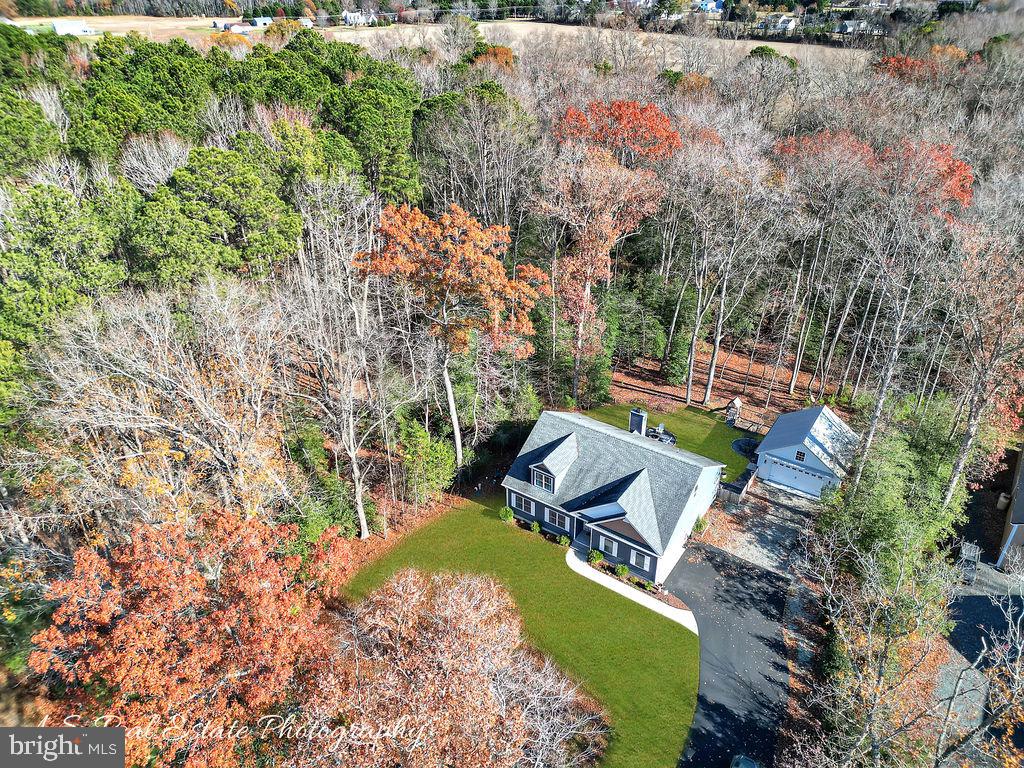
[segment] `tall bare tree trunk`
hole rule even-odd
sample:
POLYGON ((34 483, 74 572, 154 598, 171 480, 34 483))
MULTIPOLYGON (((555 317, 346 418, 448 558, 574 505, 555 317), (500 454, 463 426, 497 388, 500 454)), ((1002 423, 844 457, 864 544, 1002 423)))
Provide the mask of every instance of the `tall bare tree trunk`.
POLYGON ((450 354, 446 352, 442 367, 442 379, 446 396, 453 433, 453 439, 456 455, 456 467, 461 468, 464 462, 462 436, 456 401, 449 371, 450 354))

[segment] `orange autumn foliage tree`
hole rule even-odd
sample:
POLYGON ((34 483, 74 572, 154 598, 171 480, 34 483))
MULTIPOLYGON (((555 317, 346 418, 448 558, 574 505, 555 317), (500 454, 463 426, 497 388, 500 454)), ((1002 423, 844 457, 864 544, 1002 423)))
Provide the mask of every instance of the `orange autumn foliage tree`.
POLYGON ((506 46, 498 45, 491 45, 482 53, 473 59, 473 63, 479 66, 490 67, 505 72, 512 72, 515 66, 516 57, 513 51, 506 46))
POLYGON ((602 147, 615 155, 619 162, 631 167, 645 161, 667 159, 683 145, 679 132, 673 128, 669 119, 656 105, 650 103, 642 105, 638 102, 617 100, 610 103, 595 101, 589 104, 585 111, 573 107, 569 108, 555 129, 556 138, 561 142, 578 141, 602 147))
POLYGON ((288 757, 287 768, 378 768, 382 766, 456 766, 460 768, 513 768, 517 766, 579 766, 593 764, 603 746, 604 727, 600 713, 551 663, 538 657, 525 644, 522 624, 508 591, 488 577, 457 574, 426 575, 408 569, 397 574, 340 620, 330 653, 324 655, 299 697, 298 719, 314 734, 307 747, 288 757))
POLYGON ((584 111, 571 106, 555 127, 555 136, 561 146, 558 161, 547 169, 545 183, 547 190, 539 205, 542 211, 565 225, 572 242, 560 264, 556 254, 557 287, 562 313, 573 328, 573 399, 579 401, 584 358, 598 353, 603 329, 592 294, 594 284, 611 277, 611 248, 658 209, 664 192, 655 173, 641 166, 669 158, 682 147, 682 136, 656 104, 618 100, 608 103, 593 101, 584 111))
POLYGON ((507 351, 520 359, 531 355, 532 347, 528 339, 534 332, 528 315, 540 293, 546 290, 547 277, 543 271, 530 265, 518 265, 515 277, 509 276, 502 261, 510 241, 507 227, 485 227, 460 207, 454 205, 435 221, 416 208, 404 205, 400 207, 390 206, 384 211, 378 231, 378 245, 372 251, 361 254, 357 264, 367 272, 390 278, 407 286, 418 300, 420 308, 443 347, 442 377, 448 401, 458 467, 463 465, 462 437, 449 370, 451 356, 467 351, 472 334, 485 333, 497 349, 507 351))
POLYGON ((900 81, 911 83, 931 80, 936 76, 938 69, 936 62, 915 58, 905 55, 895 55, 881 58, 874 66, 876 71, 900 81))
POLYGON ((302 662, 318 652, 320 608, 298 581, 300 558, 279 556, 283 532, 257 520, 221 514, 204 516, 194 532, 179 523, 138 527, 131 543, 106 556, 86 547, 76 551, 74 575, 51 586, 50 597, 58 603, 50 627, 35 636, 29 666, 62 695, 44 705, 51 721, 74 717, 85 723, 106 716, 112 724, 133 727, 126 745, 127 764, 195 768, 226 768, 242 764, 253 748, 253 737, 219 738, 199 730, 204 726, 252 725, 259 717, 285 701, 302 662))
POLYGON ((970 165, 956 157, 951 145, 925 142, 912 142, 905 140, 895 146, 888 148, 879 155, 881 170, 885 183, 898 187, 902 194, 911 194, 918 200, 921 210, 928 210, 935 214, 948 217, 969 207, 973 198, 974 173, 970 165))
POLYGON ((573 329, 572 353, 573 363, 572 393, 575 400, 580 397, 583 360, 599 352, 603 328, 592 293, 595 285, 611 277, 611 251, 617 242, 633 232, 641 221, 657 212, 664 192, 656 175, 650 170, 625 168, 607 149, 573 146, 563 150, 558 161, 547 168, 544 179, 545 193, 537 205, 541 211, 564 225, 571 241, 563 258, 555 254, 552 270, 556 277, 556 286, 561 312, 573 329))

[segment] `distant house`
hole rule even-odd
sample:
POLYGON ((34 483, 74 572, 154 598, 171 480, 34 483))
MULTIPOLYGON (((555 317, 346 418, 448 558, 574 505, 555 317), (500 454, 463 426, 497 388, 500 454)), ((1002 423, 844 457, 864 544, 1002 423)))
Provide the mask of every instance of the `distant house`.
POLYGON ((252 26, 257 29, 265 28, 269 26, 273 23, 274 19, 270 17, 255 17, 252 21, 252 26))
POLYGON ((839 485, 845 477, 856 456, 860 437, 827 406, 818 406, 783 414, 778 417, 757 450, 758 457, 756 474, 761 480, 817 498, 825 488, 839 485))
POLYGON ((243 35, 247 35, 256 28, 247 23, 237 23, 231 25, 227 30, 233 33, 243 35))
POLYGON ((99 34, 95 30, 83 22, 77 19, 60 19, 52 21, 52 29, 58 35, 86 36, 99 34))
POLYGON ((377 17, 372 11, 344 11, 342 15, 342 20, 345 25, 352 26, 365 26, 377 23, 377 17))
POLYGON ((795 30, 798 25, 797 17, 785 15, 778 19, 774 27, 774 31, 781 33, 789 32, 795 30))
POLYGON ((869 23, 865 20, 852 19, 840 22, 835 29, 835 33, 844 35, 853 34, 867 34, 871 29, 869 23))
POLYGON ((624 428, 611 426, 579 414, 545 411, 537 422, 502 483, 508 505, 520 520, 539 523, 546 532, 570 537, 575 547, 600 550, 609 562, 627 565, 635 575, 657 583, 663 582, 679 560, 695 522, 706 514, 718 491, 723 464, 646 437, 647 414, 636 408, 624 428))
POLYGON ((298 20, 299 24, 304 28, 310 29, 314 28, 314 23, 312 19, 305 17, 300 17, 298 20))
POLYGON ((690 7, 696 12, 709 13, 721 12, 724 5, 723 0, 699 0, 690 7))
POLYGON ((798 20, 793 16, 775 13, 767 16, 758 25, 759 28, 773 34, 783 34, 795 30, 798 25, 798 20))

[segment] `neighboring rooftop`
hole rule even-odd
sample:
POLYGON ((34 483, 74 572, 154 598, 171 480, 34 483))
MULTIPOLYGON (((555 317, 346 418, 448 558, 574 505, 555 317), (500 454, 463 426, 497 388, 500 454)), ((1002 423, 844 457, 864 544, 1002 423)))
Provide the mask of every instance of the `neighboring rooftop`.
POLYGON ((821 405, 779 415, 766 436, 757 449, 759 453, 794 446, 806 446, 827 467, 840 477, 845 476, 857 453, 859 437, 841 418, 825 405, 821 405))
POLYGON ((581 414, 546 411, 541 415, 503 482, 505 487, 581 515, 647 547, 657 554, 663 553, 703 470, 712 467, 725 467, 722 463, 627 431, 625 422, 621 428, 602 423, 581 414), (552 495, 531 485, 531 469, 541 465, 560 477, 552 495))

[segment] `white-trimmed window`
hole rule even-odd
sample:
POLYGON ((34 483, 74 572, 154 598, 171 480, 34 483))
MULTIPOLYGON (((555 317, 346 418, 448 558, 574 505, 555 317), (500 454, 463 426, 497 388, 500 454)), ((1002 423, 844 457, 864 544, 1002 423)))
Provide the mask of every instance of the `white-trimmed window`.
POLYGON ((533 485, 542 489, 549 493, 554 493, 554 477, 536 468, 533 471, 533 485))
POLYGON ((532 515, 534 510, 534 502, 530 499, 514 493, 510 495, 513 508, 525 513, 532 515))
POLYGON ((549 508, 545 510, 545 518, 548 523, 563 530, 568 530, 568 516, 559 511, 549 508))
POLYGON ((795 457, 797 462, 804 462, 806 458, 806 455, 804 451, 796 451, 795 457))
POLYGON ((600 534, 599 539, 599 549, 606 554, 616 558, 617 555, 618 545, 618 541, 600 534))
POLYGON ((649 569, 650 563, 650 557, 636 550, 633 550, 630 558, 631 564, 639 569, 646 571, 649 569))

